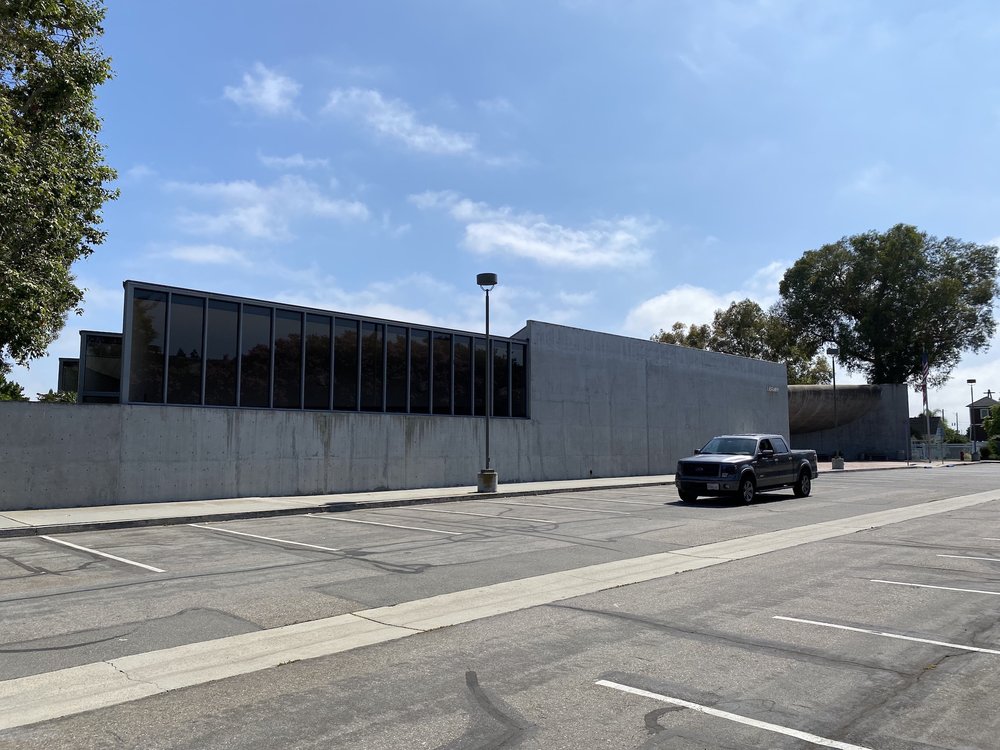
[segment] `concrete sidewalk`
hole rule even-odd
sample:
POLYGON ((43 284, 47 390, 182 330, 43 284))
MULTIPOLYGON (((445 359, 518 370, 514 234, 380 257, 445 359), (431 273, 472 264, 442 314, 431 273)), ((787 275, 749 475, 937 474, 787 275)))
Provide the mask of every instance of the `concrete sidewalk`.
MULTIPOLYGON (((255 497, 67 508, 25 510, 0 512, 0 538, 97 530, 292 515, 314 512, 332 512, 467 500, 482 498, 473 486, 284 497, 255 497)), ((673 485, 674 475, 664 475, 603 478, 501 484, 497 493, 486 496, 490 499, 580 491, 673 485)), ((848 463, 843 471, 834 472, 829 462, 818 465, 820 474, 910 468, 940 468, 955 465, 938 463, 874 462, 848 463)), ((673 490, 665 488, 663 493, 671 500, 675 499, 673 490)))

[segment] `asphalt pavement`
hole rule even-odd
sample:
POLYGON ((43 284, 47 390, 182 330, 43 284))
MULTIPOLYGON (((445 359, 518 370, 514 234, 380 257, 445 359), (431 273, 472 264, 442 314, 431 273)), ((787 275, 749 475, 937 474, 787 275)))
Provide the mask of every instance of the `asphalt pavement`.
MULTIPOLYGON (((257 518, 320 512, 337 512, 445 502, 475 498, 479 494, 475 486, 462 486, 298 496, 227 498, 203 500, 189 500, 65 508, 44 508, 0 512, 0 538, 83 531, 257 518)), ((493 497, 500 498, 607 489, 622 489, 674 484, 674 474, 512 483, 501 483, 493 497)), ((843 470, 834 470, 828 462, 818 464, 820 474, 893 469, 929 469, 955 466, 955 463, 879 462, 848 462, 843 470)))

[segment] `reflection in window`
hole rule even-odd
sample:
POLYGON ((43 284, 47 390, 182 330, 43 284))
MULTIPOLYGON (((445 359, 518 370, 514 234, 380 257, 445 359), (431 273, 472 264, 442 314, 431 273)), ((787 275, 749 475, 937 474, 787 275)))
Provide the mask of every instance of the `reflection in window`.
POLYGON ((168 403, 177 404, 201 404, 201 371, 203 342, 204 298, 175 294, 171 298, 170 313, 170 327, 168 351, 167 398, 168 403))
POLYGON ((455 335, 454 340, 454 413, 460 415, 470 415, 472 411, 472 366, 471 337, 455 335))
POLYGON ((527 392, 527 376, 525 360, 526 352, 526 344, 510 342, 511 374, 511 417, 527 417, 527 412, 526 396, 527 392))
POLYGON ((406 346, 407 342, 406 328, 391 325, 387 327, 386 348, 386 411, 393 412, 405 412, 407 408, 407 350, 406 346))
POLYGON ((241 377, 240 388, 240 405, 250 407, 269 407, 270 373, 271 308, 244 305, 243 310, 241 377))
POLYGON ((383 411, 383 324, 362 322, 362 347, 361 360, 362 394, 361 409, 367 411, 383 411))
POLYGON ((305 383, 305 409, 330 409, 331 369, 331 317, 312 314, 308 314, 306 320, 305 383))
POLYGON ((486 343, 485 339, 477 339, 475 340, 474 361, 474 400, 475 414, 479 416, 485 416, 486 398, 486 364, 487 360, 486 353, 486 343))
POLYGON ((451 414, 451 338, 450 334, 434 332, 433 337, 433 401, 435 414, 451 414))
POLYGON ((410 360, 410 413, 430 413, 430 331, 420 330, 411 329, 410 360))
POLYGON ((509 396, 508 365, 508 345, 506 341, 492 341, 493 349, 493 416, 509 416, 508 400, 509 396))
MULTIPOLYGON (((122 336, 85 333, 85 351, 83 379, 83 390, 87 393, 116 393, 120 391, 121 356, 122 336)), ((69 390, 75 391, 78 385, 74 382, 69 390)))
POLYGON ((236 303, 210 299, 208 303, 207 318, 206 374, 205 395, 205 403, 209 405, 235 406, 237 402, 238 328, 238 307, 236 303))
POLYGON ((302 343, 301 339, 302 313, 279 309, 275 313, 273 403, 274 408, 300 408, 302 343))
POLYGON ((334 368, 334 409, 340 409, 357 410, 358 406, 358 320, 336 318, 336 332, 334 350, 335 363, 334 368))
POLYGON ((136 288, 133 293, 132 314, 132 334, 130 358, 129 389, 128 399, 135 402, 156 403, 163 403, 164 365, 164 341, 166 321, 166 293, 136 288))

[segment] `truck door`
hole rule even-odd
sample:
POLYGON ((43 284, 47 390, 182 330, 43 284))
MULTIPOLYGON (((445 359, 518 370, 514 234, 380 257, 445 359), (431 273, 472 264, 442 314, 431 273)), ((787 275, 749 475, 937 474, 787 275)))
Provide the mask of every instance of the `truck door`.
POLYGON ((774 486, 779 481, 776 475, 776 455, 764 456, 763 451, 773 451, 774 449, 770 440, 766 439, 762 439, 758 446, 758 454, 756 460, 756 468, 758 488, 765 488, 774 486))
POLYGON ((796 478, 795 473, 796 468, 793 456, 782 438, 776 436, 771 442, 774 448, 775 470, 775 475, 774 479, 776 484, 790 484, 794 482, 796 478))

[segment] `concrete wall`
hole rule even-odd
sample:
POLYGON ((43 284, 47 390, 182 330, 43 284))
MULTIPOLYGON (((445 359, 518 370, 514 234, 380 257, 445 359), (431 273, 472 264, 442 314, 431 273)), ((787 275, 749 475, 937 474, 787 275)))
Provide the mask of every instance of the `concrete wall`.
POLYGON ((910 438, 908 416, 908 392, 905 384, 838 386, 837 391, 839 427, 835 429, 832 424, 833 386, 790 386, 790 420, 793 431, 791 436, 793 448, 813 448, 821 455, 831 455, 837 450, 848 460, 860 460, 864 456, 883 456, 890 460, 902 460, 909 457, 910 438), (815 416, 820 412, 830 419, 823 421, 828 427, 809 431, 796 430, 795 424, 819 424, 815 416), (809 420, 802 419, 804 411, 809 420))
MULTIPOLYGON (((483 462, 483 418, 235 409, 145 405, 73 405, 1 402, 0 407, 0 510, 211 498, 308 494, 474 484, 483 462)), ((788 434, 788 398, 783 365, 775 364, 530 321, 521 335, 530 339, 529 370, 531 419, 492 419, 492 454, 501 482, 672 473, 677 460, 718 432, 765 431, 788 434)))

